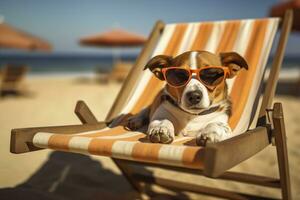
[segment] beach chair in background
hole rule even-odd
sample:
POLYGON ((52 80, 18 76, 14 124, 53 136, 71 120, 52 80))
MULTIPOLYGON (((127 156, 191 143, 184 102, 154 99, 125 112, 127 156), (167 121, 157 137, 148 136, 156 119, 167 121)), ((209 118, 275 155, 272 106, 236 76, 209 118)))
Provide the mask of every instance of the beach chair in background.
POLYGON ((109 76, 110 79, 116 81, 120 83, 124 81, 126 78, 133 64, 133 63, 122 61, 118 61, 114 63, 114 67, 112 71, 109 76))
POLYGON ((287 12, 282 22, 280 38, 269 77, 264 92, 261 87, 266 64, 275 34, 280 22, 280 18, 271 18, 193 23, 167 24, 157 22, 148 40, 126 80, 104 122, 99 122, 88 108, 84 102, 79 101, 75 109, 76 113, 83 125, 13 129, 11 135, 11 153, 23 153, 48 148, 63 151, 111 157, 135 190, 142 194, 148 194, 145 184, 154 184, 175 191, 186 191, 232 199, 264 199, 253 194, 243 194, 238 191, 233 191, 176 181, 169 179, 140 173, 136 170, 132 170, 133 166, 147 166, 187 173, 207 176, 212 178, 239 182, 280 189, 283 199, 291 199, 290 181, 286 138, 283 112, 281 103, 272 104, 278 77, 292 20, 292 12, 287 12), (163 87, 165 83, 157 79, 148 70, 144 71, 143 67, 150 58, 158 54, 176 55, 189 50, 206 50, 215 53, 233 51, 237 52, 247 60, 249 67, 249 71, 241 71, 237 77, 228 81, 229 90, 233 105, 233 114, 229 121, 231 127, 234 133, 234 137, 221 142, 201 147, 197 146, 193 137, 177 137, 172 144, 158 144, 148 142, 144 133, 139 131, 131 132, 119 124, 129 116, 137 113, 152 102, 158 91, 163 87), (247 173, 226 171, 253 156, 271 144, 275 146, 279 170, 279 178, 260 176, 247 173), (262 99, 259 107, 259 99, 262 99))
POLYGON ((96 71, 96 78, 97 82, 103 83, 107 83, 113 81, 117 82, 118 83, 122 83, 126 78, 129 72, 133 65, 134 64, 130 62, 120 61, 116 61, 113 66, 112 70, 108 73, 105 71, 100 70, 100 69, 96 71))
POLYGON ((24 65, 8 65, 4 67, 1 72, 1 81, 0 90, 1 96, 4 96, 8 94, 13 94, 18 95, 24 93, 26 89, 26 84, 25 86, 24 80, 28 71, 28 67, 24 65))

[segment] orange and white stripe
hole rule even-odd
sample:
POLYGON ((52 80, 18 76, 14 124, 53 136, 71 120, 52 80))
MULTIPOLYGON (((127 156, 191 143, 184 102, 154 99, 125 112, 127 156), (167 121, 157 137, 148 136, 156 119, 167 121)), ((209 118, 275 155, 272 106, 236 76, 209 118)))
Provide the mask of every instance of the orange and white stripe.
MULTIPOLYGON (((189 50, 206 50, 215 53, 230 51, 234 51, 245 57, 249 65, 249 71, 243 71, 234 79, 228 80, 229 89, 233 104, 233 114, 229 121, 229 123, 235 134, 242 133, 246 131, 253 120, 253 114, 256 111, 255 102, 265 68, 267 60, 279 21, 277 18, 267 18, 263 19, 238 20, 181 24, 170 24, 165 27, 161 37, 154 51, 153 56, 160 54, 170 55, 175 56, 189 50)), ((202 168, 203 158, 202 148, 196 146, 194 137, 186 137, 176 138, 174 142, 170 145, 149 143, 144 133, 136 132, 130 132, 122 127, 116 127, 70 135, 66 134, 38 133, 34 136, 33 141, 34 145, 38 147, 89 154, 107 156, 123 159, 134 160, 195 168, 202 168)), ((132 89, 120 114, 136 113, 151 103, 159 90, 163 87, 165 83, 155 78, 149 70, 141 72, 139 79, 132 89)))

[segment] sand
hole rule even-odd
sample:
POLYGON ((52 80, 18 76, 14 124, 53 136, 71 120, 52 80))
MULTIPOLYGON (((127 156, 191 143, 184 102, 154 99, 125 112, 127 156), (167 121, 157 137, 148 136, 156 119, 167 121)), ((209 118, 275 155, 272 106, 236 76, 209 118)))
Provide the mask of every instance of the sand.
MULTIPOLYGON (((103 120, 120 88, 120 84, 112 83, 106 85, 102 85, 92 80, 86 79, 80 79, 72 77, 36 77, 27 79, 28 90, 31 92, 24 96, 17 97, 11 96, 0 99, 0 138, 0 188, 13 187, 25 181, 35 173, 43 164, 46 161, 51 150, 46 150, 17 155, 9 153, 10 131, 13 128, 77 124, 81 123, 73 112, 77 100, 84 100, 89 106, 99 120, 103 120)), ((299 110, 300 106, 300 99, 295 97, 287 96, 276 96, 275 101, 283 102, 286 119, 286 126, 288 137, 288 149, 290 165, 293 196, 295 200, 300 198, 300 178, 299 174, 300 170, 300 114, 299 110)), ((268 195, 278 197, 279 193, 276 189, 267 189, 263 187, 255 187, 251 185, 234 183, 217 182, 211 179, 160 170, 155 170, 154 173, 166 177, 174 177, 178 180, 184 180, 188 182, 209 185, 219 188, 224 188, 236 191, 256 192, 257 194, 268 195)), ((232 170, 241 171, 252 172, 263 175, 274 176, 278 176, 278 170, 276 167, 275 147, 269 147, 256 156, 236 167, 232 170)), ((121 174, 110 159, 102 157, 92 157, 101 162, 104 169, 107 169, 115 174, 121 174)), ((189 197, 199 198, 198 196, 189 193, 189 197)))

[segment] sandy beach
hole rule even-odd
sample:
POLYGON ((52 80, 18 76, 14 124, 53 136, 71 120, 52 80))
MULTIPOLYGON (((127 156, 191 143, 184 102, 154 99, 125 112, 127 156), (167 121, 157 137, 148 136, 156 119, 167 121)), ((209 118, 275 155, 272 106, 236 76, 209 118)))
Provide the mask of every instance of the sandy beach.
MULTIPOLYGON (((9 153, 10 131, 13 128, 77 124, 81 124, 73 111, 77 100, 84 100, 89 106, 99 120, 103 120, 119 90, 121 85, 116 83, 110 83, 106 85, 102 85, 90 79, 82 79, 71 77, 35 77, 26 79, 29 93, 25 96, 14 97, 10 96, 0 99, 0 125, 1 131, 0 138, 0 188, 13 187, 29 179, 47 160, 49 155, 52 151, 48 150, 38 151, 31 153, 17 155, 9 153)), ((294 199, 300 199, 300 153, 299 149, 300 143, 300 114, 299 109, 300 105, 300 101, 299 97, 285 96, 276 96, 275 102, 278 101, 283 103, 286 120, 286 125, 288 140, 288 149, 291 174, 292 190, 294 199)), ((267 189, 263 187, 257 187, 247 184, 241 184, 232 182, 228 183, 223 181, 219 182, 206 178, 160 170, 156 170, 152 173, 158 174, 164 177, 174 177, 178 180, 184 180, 191 183, 196 183, 213 186, 219 188, 225 188, 229 190, 251 192, 263 195, 270 195, 278 198, 279 192, 275 189, 267 189)), ((277 164, 274 147, 269 147, 256 156, 246 161, 233 169, 234 171, 255 172, 253 173, 269 176, 278 176, 277 164)), ((103 169, 108 170, 116 175, 121 174, 110 159, 102 157, 93 157, 93 159, 101 162, 103 169)), ((124 191, 130 193, 129 189, 125 181, 117 186, 125 188, 124 191)), ((200 197, 189 193, 187 194, 195 199, 200 197)), ((207 199, 215 199, 213 198, 204 198, 207 199)))

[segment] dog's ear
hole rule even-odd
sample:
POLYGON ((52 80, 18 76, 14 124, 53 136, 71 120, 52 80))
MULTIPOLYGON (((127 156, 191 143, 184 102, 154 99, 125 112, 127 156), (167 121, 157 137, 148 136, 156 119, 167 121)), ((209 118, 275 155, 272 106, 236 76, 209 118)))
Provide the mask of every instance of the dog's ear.
POLYGON ((235 52, 225 52, 219 54, 221 59, 222 65, 228 67, 230 71, 229 77, 227 78, 233 78, 236 74, 237 76, 238 71, 244 68, 247 70, 248 70, 248 65, 245 59, 237 53, 235 52))
POLYGON ((148 67, 152 73, 158 78, 161 80, 164 80, 164 78, 163 74, 161 70, 163 68, 170 67, 172 65, 173 59, 171 56, 163 55, 158 55, 149 60, 147 64, 145 65, 144 69, 145 71, 148 67))

